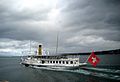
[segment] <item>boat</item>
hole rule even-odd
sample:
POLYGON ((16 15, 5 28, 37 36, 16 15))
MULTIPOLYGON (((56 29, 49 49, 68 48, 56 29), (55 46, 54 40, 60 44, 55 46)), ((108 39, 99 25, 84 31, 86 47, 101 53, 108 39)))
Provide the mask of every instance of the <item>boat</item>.
POLYGON ((78 69, 82 66, 84 66, 88 63, 84 62, 86 63, 80 63, 79 57, 72 57, 68 56, 56 55, 42 55, 42 45, 39 45, 38 50, 38 54, 36 55, 30 55, 24 58, 22 56, 21 60, 21 64, 27 66, 25 67, 30 67, 28 66, 33 67, 37 67, 41 69, 58 69, 62 70, 66 69, 64 70, 78 69))

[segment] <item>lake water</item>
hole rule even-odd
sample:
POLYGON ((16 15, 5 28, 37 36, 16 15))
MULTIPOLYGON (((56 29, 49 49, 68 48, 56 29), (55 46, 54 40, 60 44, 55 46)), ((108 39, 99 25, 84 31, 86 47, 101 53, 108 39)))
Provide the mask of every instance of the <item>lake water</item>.
POLYGON ((47 70, 35 69, 37 68, 24 67, 24 66, 20 64, 20 57, 0 57, 0 82, 5 82, 5 80, 9 82, 120 82, 120 71, 119 66, 115 67, 117 66, 111 68, 111 67, 104 66, 102 67, 92 68, 94 67, 85 67, 78 70, 65 70, 61 71, 47 70))

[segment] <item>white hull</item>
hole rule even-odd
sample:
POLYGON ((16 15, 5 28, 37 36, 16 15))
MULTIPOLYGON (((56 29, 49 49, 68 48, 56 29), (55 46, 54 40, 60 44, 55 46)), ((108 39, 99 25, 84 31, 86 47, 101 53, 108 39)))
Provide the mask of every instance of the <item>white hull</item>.
POLYGON ((23 62, 20 63, 24 65, 27 67, 30 67, 28 66, 33 67, 43 69, 48 69, 46 70, 53 69, 64 70, 68 70, 79 69, 81 67, 86 65, 86 63, 80 63, 79 65, 73 66, 69 66, 61 65, 63 66, 57 65, 50 65, 38 64, 34 64, 36 63, 32 64, 23 62))
POLYGON ((30 57, 23 59, 22 60, 21 64, 25 65, 26 67, 30 66, 34 67, 38 67, 42 69, 44 68, 45 69, 80 69, 78 68, 87 64, 85 63, 81 63, 79 62, 79 58, 70 58, 66 57, 52 56, 54 57, 50 56, 36 56, 34 57, 30 57))

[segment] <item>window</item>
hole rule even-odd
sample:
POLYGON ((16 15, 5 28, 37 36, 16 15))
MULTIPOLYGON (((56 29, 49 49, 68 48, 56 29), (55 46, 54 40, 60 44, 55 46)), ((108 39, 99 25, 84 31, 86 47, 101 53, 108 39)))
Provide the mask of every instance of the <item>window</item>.
POLYGON ((70 64, 73 64, 73 61, 70 61, 70 64))
POLYGON ((46 61, 42 60, 42 64, 46 63, 44 62, 46 61))
POLYGON ((78 62, 78 60, 75 61, 78 62))
POLYGON ((49 61, 48 62, 49 64, 49 61))
POLYGON ((66 61, 66 64, 68 64, 68 61, 66 61))
POLYGON ((52 63, 52 61, 49 62, 52 63))
POLYGON ((61 61, 58 62, 61 64, 61 61))
POLYGON ((58 61, 55 62, 58 63, 58 61))
POLYGON ((76 64, 76 61, 73 63, 76 64))
POLYGON ((55 61, 52 62, 55 63, 55 61))
POLYGON ((63 60, 63 65, 65 63, 63 60))

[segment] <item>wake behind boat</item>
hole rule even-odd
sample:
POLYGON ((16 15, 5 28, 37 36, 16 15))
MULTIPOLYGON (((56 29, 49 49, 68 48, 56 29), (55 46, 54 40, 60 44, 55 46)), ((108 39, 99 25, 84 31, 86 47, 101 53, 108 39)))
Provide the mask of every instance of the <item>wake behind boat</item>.
POLYGON ((58 55, 54 56, 46 56, 48 55, 44 56, 42 54, 42 45, 39 45, 38 51, 38 55, 34 55, 28 56, 25 58, 20 58, 22 59, 21 64, 25 65, 27 68, 29 66, 38 67, 42 69, 77 69, 81 66, 83 66, 87 64, 88 63, 80 63, 79 57, 75 57, 65 56, 58 55))

